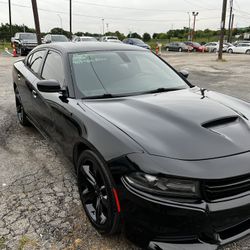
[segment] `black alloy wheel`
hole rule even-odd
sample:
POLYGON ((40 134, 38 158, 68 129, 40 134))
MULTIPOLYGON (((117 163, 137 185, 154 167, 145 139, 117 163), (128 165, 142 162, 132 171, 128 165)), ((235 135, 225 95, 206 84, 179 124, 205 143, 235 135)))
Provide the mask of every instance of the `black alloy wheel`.
POLYGON ((23 106, 21 102, 20 96, 18 91, 17 88, 15 88, 15 92, 16 106, 17 117, 19 122, 22 126, 30 126, 30 123, 24 110, 23 106))
POLYGON ((83 206, 87 216, 92 224, 99 233, 108 235, 116 233, 119 229, 120 207, 116 191, 113 184, 111 175, 110 175, 105 166, 98 156, 94 152, 87 150, 80 155, 77 166, 77 173, 78 187, 81 200, 83 206))

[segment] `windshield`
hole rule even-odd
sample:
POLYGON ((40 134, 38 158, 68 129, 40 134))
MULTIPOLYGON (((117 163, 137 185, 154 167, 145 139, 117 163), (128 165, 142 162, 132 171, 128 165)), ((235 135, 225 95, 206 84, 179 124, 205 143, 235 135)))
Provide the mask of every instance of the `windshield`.
POLYGON ((166 64, 151 52, 139 51, 103 51, 99 52, 86 52, 70 54, 70 61, 73 72, 75 84, 83 97, 88 97, 108 94, 117 95, 124 95, 145 93, 159 88, 170 89, 178 88, 177 89, 187 88, 188 86, 184 80, 166 64))
POLYGON ((36 34, 32 33, 28 33, 24 34, 20 34, 20 39, 32 40, 36 40, 37 39, 36 34))
POLYGON ((68 40, 66 36, 62 35, 53 35, 52 34, 51 39, 53 42, 59 42, 57 41, 63 42, 67 42, 68 40))

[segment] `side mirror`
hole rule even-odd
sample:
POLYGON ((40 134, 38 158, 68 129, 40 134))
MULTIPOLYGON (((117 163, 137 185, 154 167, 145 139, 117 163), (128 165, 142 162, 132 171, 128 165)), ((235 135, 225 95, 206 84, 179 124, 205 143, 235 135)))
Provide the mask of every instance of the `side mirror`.
POLYGON ((185 78, 188 78, 189 74, 189 72, 185 70, 182 70, 178 73, 185 78))
POLYGON ((51 43, 51 40, 45 40, 47 41, 44 43, 48 44, 46 43, 51 43))
POLYGON ((50 92, 48 93, 59 92, 61 89, 61 87, 58 81, 56 80, 42 80, 38 82, 37 85, 38 90, 42 92, 50 92))

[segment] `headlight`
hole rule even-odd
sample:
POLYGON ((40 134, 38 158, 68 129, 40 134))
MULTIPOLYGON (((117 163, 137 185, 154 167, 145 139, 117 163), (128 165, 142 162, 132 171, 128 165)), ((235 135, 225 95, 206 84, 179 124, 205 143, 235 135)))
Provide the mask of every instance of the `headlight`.
POLYGON ((129 184, 133 187, 146 192, 160 195, 176 197, 198 198, 199 196, 199 182, 194 180, 178 179, 174 178, 158 177, 151 175, 143 173, 138 172, 134 172, 130 174, 123 177, 127 182, 129 184))

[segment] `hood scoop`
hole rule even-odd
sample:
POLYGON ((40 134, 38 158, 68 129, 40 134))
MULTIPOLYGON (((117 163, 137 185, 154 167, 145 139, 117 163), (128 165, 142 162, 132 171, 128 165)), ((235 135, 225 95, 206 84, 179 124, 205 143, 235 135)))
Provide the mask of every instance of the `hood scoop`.
POLYGON ((237 122, 239 118, 238 116, 231 116, 229 117, 225 117, 213 120, 202 124, 202 127, 209 129, 220 126, 231 125, 233 123, 237 122))

